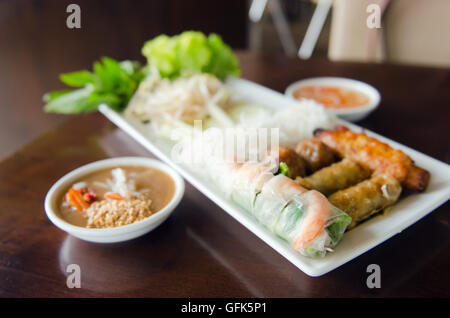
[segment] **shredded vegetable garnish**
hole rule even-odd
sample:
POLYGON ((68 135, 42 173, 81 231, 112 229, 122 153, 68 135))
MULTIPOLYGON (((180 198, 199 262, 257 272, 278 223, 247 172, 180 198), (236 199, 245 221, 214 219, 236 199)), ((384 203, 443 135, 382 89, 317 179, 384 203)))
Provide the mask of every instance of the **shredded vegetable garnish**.
POLYGON ((114 200, 125 200, 126 198, 119 193, 115 192, 106 192, 104 196, 109 199, 114 200))
POLYGON ((87 190, 89 189, 76 189, 72 187, 73 188, 70 188, 66 195, 66 200, 69 204, 71 206, 79 212, 83 212, 88 209, 90 205, 96 199, 94 194, 87 190))
POLYGON ((188 130, 192 129, 196 120, 206 121, 213 119, 216 125, 223 127, 230 127, 235 124, 226 111, 232 104, 229 91, 225 87, 223 83, 214 76, 207 74, 199 74, 186 78, 182 77, 172 81, 160 77, 156 70, 147 79, 142 82, 134 97, 125 111, 125 115, 131 116, 138 119, 142 122, 150 121, 159 131, 166 129, 171 130, 174 128, 183 128, 188 130))
POLYGON ((117 200, 123 200, 128 199, 133 196, 138 196, 142 194, 148 190, 145 189, 137 190, 135 180, 137 175, 132 176, 128 176, 122 168, 116 168, 111 170, 112 179, 107 179, 106 184, 107 188, 111 191, 105 194, 105 197, 110 199, 117 200))

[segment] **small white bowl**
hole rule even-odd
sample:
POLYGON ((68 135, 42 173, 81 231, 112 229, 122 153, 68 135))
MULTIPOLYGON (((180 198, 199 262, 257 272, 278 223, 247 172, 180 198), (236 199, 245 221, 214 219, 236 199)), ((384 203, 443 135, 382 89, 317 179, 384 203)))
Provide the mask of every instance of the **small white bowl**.
POLYGON ((370 100, 368 104, 345 109, 332 109, 325 107, 327 111, 336 115, 346 120, 354 122, 364 119, 366 117, 377 108, 381 100, 381 96, 378 90, 369 84, 356 80, 347 78, 335 77, 316 77, 302 80, 295 82, 288 86, 284 94, 294 99, 294 91, 301 87, 313 85, 341 87, 356 90, 368 96, 370 100))
POLYGON ((97 161, 80 167, 65 175, 54 184, 48 192, 45 199, 45 210, 48 217, 53 224, 64 231, 76 237, 86 241, 101 243, 111 243, 129 240, 143 235, 151 231, 165 221, 182 199, 185 187, 184 182, 180 175, 167 165, 157 160, 143 157, 120 157, 97 161), (119 166, 142 166, 157 169, 167 174, 173 181, 175 185, 175 190, 172 198, 166 206, 156 213, 140 221, 130 224, 113 228, 104 228, 100 229, 86 228, 70 224, 63 219, 55 212, 58 208, 58 199, 60 199, 63 191, 83 176, 95 171, 119 166))

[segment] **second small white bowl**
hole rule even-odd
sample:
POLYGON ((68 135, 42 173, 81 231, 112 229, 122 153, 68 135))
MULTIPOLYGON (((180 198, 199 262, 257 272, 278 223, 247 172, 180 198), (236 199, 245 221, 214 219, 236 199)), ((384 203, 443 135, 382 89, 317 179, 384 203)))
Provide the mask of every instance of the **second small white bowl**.
POLYGON ((60 179, 51 187, 46 196, 44 205, 47 216, 54 225, 66 232, 76 237, 86 241, 102 243, 111 243, 129 240, 143 235, 151 231, 164 222, 173 211, 182 199, 185 187, 184 182, 180 175, 174 170, 167 165, 157 160, 143 157, 120 157, 97 161, 78 168, 67 174, 60 179), (58 201, 64 191, 71 185, 85 175, 95 171, 118 166, 142 166, 157 169, 167 174, 173 181, 175 185, 175 191, 173 197, 166 206, 159 211, 143 220, 130 224, 113 228, 104 228, 100 229, 79 227, 71 224, 67 222, 59 216, 57 212, 58 206, 58 201))
POLYGON ((329 86, 341 87, 355 90, 368 96, 370 101, 367 105, 358 106, 346 109, 334 109, 326 108, 328 112, 332 113, 346 120, 354 122, 364 119, 366 117, 377 108, 381 100, 381 96, 378 90, 372 86, 364 82, 348 78, 334 77, 317 77, 313 78, 304 79, 293 83, 286 88, 285 94, 291 98, 296 99, 294 96, 294 92, 299 88, 312 85, 329 86))

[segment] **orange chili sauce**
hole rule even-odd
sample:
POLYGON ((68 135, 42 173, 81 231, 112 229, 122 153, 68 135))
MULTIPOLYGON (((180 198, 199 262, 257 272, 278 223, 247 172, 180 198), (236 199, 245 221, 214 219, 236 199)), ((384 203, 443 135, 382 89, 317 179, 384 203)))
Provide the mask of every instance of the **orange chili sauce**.
POLYGON ((313 85, 301 87, 295 90, 293 94, 296 99, 306 98, 308 99, 312 99, 322 104, 326 107, 334 109, 342 109, 356 107, 360 106, 367 105, 370 101, 369 97, 365 94, 352 89, 345 88, 341 87, 329 86, 318 86, 313 85))

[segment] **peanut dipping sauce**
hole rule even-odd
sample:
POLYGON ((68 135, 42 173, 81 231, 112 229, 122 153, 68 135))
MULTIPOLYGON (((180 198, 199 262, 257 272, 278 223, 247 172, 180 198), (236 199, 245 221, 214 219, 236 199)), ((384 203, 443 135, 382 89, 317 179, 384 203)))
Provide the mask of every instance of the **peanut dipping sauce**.
MULTIPOLYGON (((148 196, 151 201, 150 209, 153 214, 159 211, 169 203, 175 192, 175 185, 173 180, 165 173, 157 169, 143 166, 117 166, 103 169, 93 172, 82 177, 75 181, 74 184, 81 182, 85 184, 85 187, 95 193, 97 202, 105 199, 105 194, 112 191, 100 184, 106 184, 108 179, 112 179, 111 170, 118 168, 123 169, 127 178, 133 179, 135 183, 135 187, 136 191, 144 190, 145 195, 148 196)), ((66 194, 72 187, 68 187, 61 195, 58 201, 59 208, 57 212, 62 219, 74 225, 87 228, 88 220, 85 212, 81 212, 75 209, 67 203, 66 194)))
POLYGON ((293 96, 297 99, 305 98, 314 100, 328 108, 333 109, 343 109, 367 105, 370 101, 369 97, 365 94, 355 90, 347 88, 332 86, 322 86, 312 85, 298 88, 294 91, 293 96))

